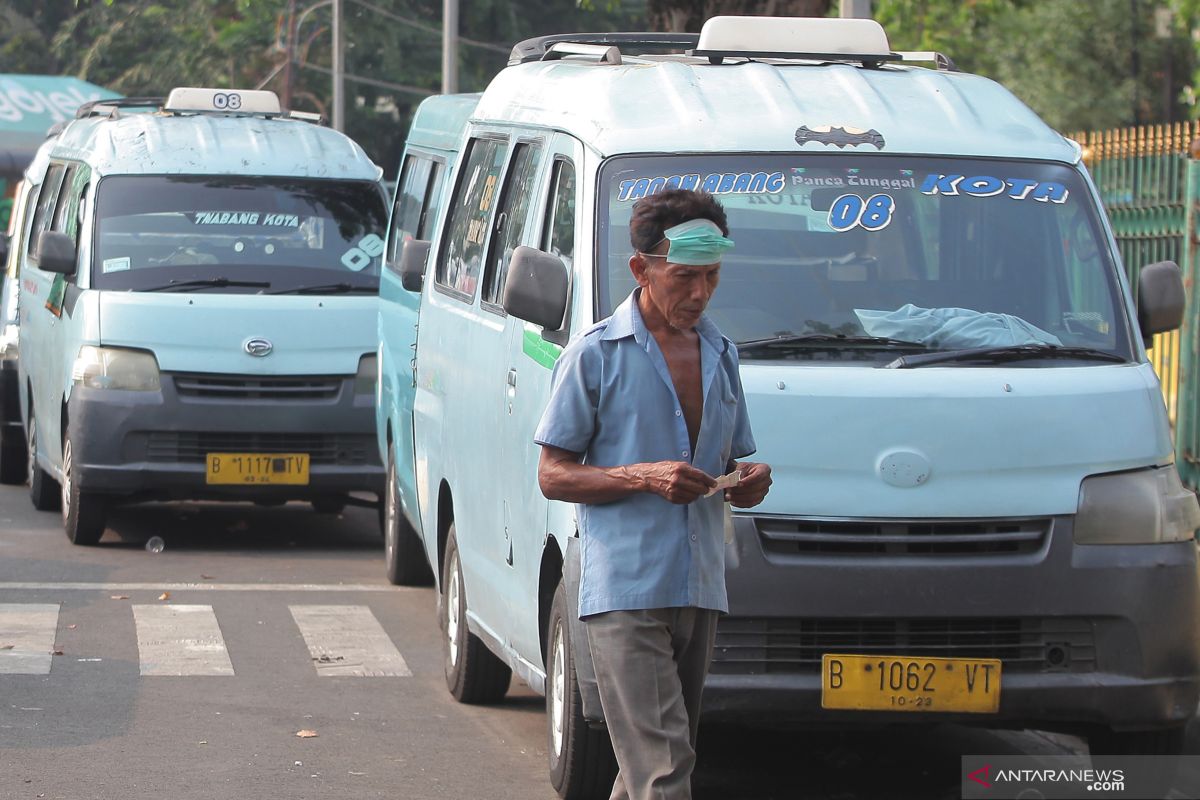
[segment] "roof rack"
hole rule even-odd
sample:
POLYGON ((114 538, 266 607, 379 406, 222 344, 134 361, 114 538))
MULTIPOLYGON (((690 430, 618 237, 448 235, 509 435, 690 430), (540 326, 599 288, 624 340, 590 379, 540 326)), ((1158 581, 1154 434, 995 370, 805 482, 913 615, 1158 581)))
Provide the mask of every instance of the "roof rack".
POLYGON ((118 115, 120 109, 127 108, 160 108, 164 102, 164 98, 158 97, 127 97, 92 101, 81 104, 76 111, 75 118, 80 119, 95 116, 104 116, 113 117, 118 115))
POLYGON ((940 71, 957 72, 961 71, 950 57, 940 52, 934 51, 901 51, 898 54, 903 62, 932 62, 936 64, 936 69, 940 71))
MULTIPOLYGON (((553 45, 563 43, 602 46, 639 46, 656 49, 685 50, 697 47, 700 35, 689 33, 634 32, 609 32, 607 33, 569 33, 548 35, 527 39, 516 44, 511 52, 508 64, 513 65, 542 60, 552 51, 553 45)), ((563 50, 559 48, 558 53, 562 54, 563 50)))

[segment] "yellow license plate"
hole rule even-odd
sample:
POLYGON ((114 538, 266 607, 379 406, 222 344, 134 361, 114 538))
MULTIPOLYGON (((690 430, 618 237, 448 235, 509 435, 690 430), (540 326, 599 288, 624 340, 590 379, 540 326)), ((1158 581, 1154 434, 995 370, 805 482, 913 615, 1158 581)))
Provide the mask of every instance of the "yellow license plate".
POLYGON ((258 485, 269 484, 308 485, 310 454, 302 453, 209 453, 206 457, 206 484, 258 485))
POLYGON ((999 709, 1001 674, 1001 661, 997 659, 910 658, 901 656, 826 654, 822 658, 822 707, 828 709, 924 712, 997 713, 999 709))

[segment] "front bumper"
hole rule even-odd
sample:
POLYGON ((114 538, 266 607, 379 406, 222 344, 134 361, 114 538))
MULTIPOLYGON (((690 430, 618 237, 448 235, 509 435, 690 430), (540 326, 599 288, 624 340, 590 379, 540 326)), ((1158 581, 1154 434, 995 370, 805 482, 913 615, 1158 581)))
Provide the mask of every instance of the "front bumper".
POLYGON ((264 378, 257 376, 185 376, 163 373, 160 392, 129 392, 75 387, 68 406, 76 478, 82 491, 118 496, 133 501, 162 499, 293 500, 363 491, 383 495, 386 475, 375 447, 373 395, 354 395, 354 377, 264 378), (209 452, 309 453, 311 478, 307 485, 207 485, 204 459, 209 452))
POLYGON ((995 727, 1028 727, 1075 732, 1101 726, 1133 731, 1182 724, 1194 715, 1200 695, 1200 600, 1196 544, 1076 546, 1070 516, 1045 520, 1044 536, 1024 551, 939 554, 928 552, 789 552, 762 534, 760 520, 737 517, 734 542, 727 551, 727 582, 731 614, 720 621, 713 663, 704 698, 705 718, 803 725, 871 725, 943 721, 967 722, 995 727), (1002 659, 1003 665, 999 714, 828 711, 821 708, 820 656, 825 652, 1002 659))

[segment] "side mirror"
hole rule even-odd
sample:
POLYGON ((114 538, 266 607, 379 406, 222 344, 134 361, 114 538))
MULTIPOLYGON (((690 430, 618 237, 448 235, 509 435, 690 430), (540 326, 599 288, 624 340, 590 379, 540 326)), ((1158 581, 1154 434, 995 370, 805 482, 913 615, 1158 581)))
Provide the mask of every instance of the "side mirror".
POLYGON ((1152 335, 1178 329, 1182 324, 1185 305, 1185 295, 1181 269, 1173 261, 1162 261, 1143 267, 1138 278, 1138 295, 1137 312, 1139 325, 1144 339, 1148 342, 1152 335))
POLYGON ((527 246, 517 246, 511 257, 503 297, 503 307, 507 313, 540 326, 547 331, 554 331, 562 327, 568 299, 568 275, 564 263, 558 257, 527 246))
POLYGON ((399 264, 399 272, 403 288, 411 292, 421 292, 423 285, 423 281, 426 265, 432 242, 425 240, 409 239, 403 242, 401 252, 399 264))
POLYGON ((39 269, 49 272, 59 273, 65 275, 73 275, 76 270, 76 250, 74 242, 67 235, 57 231, 46 231, 39 234, 35 254, 35 260, 39 269))

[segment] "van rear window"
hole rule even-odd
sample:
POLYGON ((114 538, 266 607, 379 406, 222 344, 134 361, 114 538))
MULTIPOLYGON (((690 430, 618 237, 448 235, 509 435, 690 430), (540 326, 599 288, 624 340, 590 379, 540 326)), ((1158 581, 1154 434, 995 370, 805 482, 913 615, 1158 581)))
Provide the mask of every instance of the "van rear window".
POLYGON ((386 222, 386 206, 381 188, 373 182, 233 176, 110 176, 101 181, 97 196, 97 219, 91 284, 94 288, 142 291, 182 291, 347 293, 377 291, 386 222))

